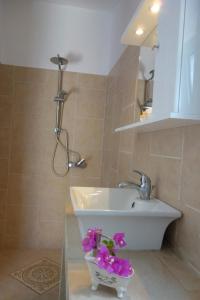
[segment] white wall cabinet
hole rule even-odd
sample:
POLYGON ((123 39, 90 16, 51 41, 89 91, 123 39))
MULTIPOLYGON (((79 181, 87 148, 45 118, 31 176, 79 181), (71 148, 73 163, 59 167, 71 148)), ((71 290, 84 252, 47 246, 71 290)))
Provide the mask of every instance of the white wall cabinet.
POLYGON ((179 111, 184 114, 190 113, 191 114, 196 115, 196 114, 200 115, 200 30, 200 17, 199 19, 200 11, 200 0, 186 0, 185 19, 184 31, 183 42, 182 65, 180 84, 180 94, 179 111))
POLYGON ((155 66, 155 76, 153 98, 153 105, 152 114, 146 120, 127 125, 116 129, 117 132, 131 128, 136 128, 141 131, 148 131, 166 128, 184 126, 189 124, 200 123, 200 35, 199 31, 200 25, 200 0, 163 0, 157 27, 158 31, 158 40, 159 48, 157 51, 155 66))

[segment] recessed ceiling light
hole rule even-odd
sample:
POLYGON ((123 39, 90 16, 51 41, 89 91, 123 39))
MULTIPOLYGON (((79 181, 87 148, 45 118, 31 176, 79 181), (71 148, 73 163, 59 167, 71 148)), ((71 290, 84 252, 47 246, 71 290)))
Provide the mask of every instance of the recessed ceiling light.
POLYGON ((155 2, 155 4, 154 2, 150 8, 150 11, 154 14, 160 13, 159 12, 161 7, 161 3, 159 2, 155 2))
POLYGON ((138 29, 137 27, 136 34, 136 35, 140 36, 144 34, 144 32, 143 28, 139 27, 138 29))

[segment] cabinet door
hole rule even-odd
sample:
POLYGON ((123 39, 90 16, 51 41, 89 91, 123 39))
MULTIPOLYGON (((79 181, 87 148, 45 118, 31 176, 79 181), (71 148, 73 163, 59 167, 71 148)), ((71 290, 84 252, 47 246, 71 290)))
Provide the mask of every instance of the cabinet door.
POLYGON ((156 58, 155 71, 155 76, 153 102, 153 114, 155 118, 159 118, 168 117, 171 112, 178 112, 179 93, 180 77, 181 56, 183 36, 183 24, 184 16, 185 0, 162 0, 162 7, 159 19, 158 26, 158 40, 159 48, 157 52, 156 58))
POLYGON ((185 114, 193 114, 197 115, 200 114, 200 16, 200 0, 186 0, 185 15, 184 37, 183 42, 182 65, 181 73, 180 94, 179 108, 179 112, 185 114))

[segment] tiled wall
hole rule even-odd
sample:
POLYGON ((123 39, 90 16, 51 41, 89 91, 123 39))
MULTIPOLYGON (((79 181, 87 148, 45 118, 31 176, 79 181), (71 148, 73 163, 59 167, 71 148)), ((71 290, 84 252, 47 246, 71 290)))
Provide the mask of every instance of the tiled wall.
MULTIPOLYGON (((88 169, 80 170, 72 170, 67 177, 59 178, 54 175, 51 170, 51 159, 55 142, 53 131, 55 124, 55 103, 52 98, 56 95, 57 83, 57 72, 39 69, 28 68, 0 65, 0 241, 2 247, 60 247, 63 239, 64 217, 64 208, 66 199, 68 199, 69 185, 99 185, 100 183, 103 143, 104 113, 106 98, 106 79, 102 76, 88 75, 65 72, 63 84, 66 91, 71 91, 65 106, 63 121, 63 126, 69 130, 70 142, 70 148, 79 151, 88 161, 88 169)), ((59 151, 56 162, 59 168, 65 161, 62 151, 59 151)), ((78 237, 71 242, 77 243, 78 237)), ((70 222, 75 222, 71 216, 70 222)))
POLYGON ((105 120, 104 143, 103 168, 102 169, 102 184, 105 186, 114 186, 122 177, 124 180, 132 178, 132 169, 130 164, 133 154, 133 148, 134 136, 131 130, 126 133, 127 134, 114 133, 115 128, 132 122, 138 120, 138 107, 136 103, 136 83, 139 65, 139 47, 128 47, 123 54, 117 64, 116 64, 108 77, 107 95, 107 99, 105 120))
MULTIPOLYGON (((182 219, 169 227, 167 235, 167 238, 176 252, 185 260, 200 272, 200 175, 200 125, 140 134, 136 135, 132 130, 125 131, 120 133, 114 133, 114 128, 120 124, 124 109, 123 103, 126 92, 134 87, 134 82, 130 81, 128 83, 128 78, 134 78, 137 71, 137 64, 131 64, 138 53, 138 49, 130 46, 115 66, 109 76, 108 95, 106 109, 104 140, 104 150, 102 180, 103 185, 112 186, 123 180, 138 180, 131 170, 135 169, 142 170, 150 176, 153 183, 156 187, 154 191, 155 195, 162 200, 181 210, 184 215, 182 219), (127 71, 127 76, 124 70, 126 63, 130 58, 130 67, 127 71), (127 82, 128 86, 121 85, 120 73, 127 82), (117 98, 119 86, 121 95, 117 98), (118 109, 122 103, 122 107, 120 113, 118 109), (129 74, 131 69, 132 75, 129 74)), ((130 102, 135 103, 134 92, 130 102)))
MULTIPOLYGON (((102 76, 88 75, 73 73, 64 73, 64 88, 71 93, 65 105, 63 124, 69 130, 70 142, 70 147, 81 152, 89 162, 86 170, 72 170, 68 176, 64 178, 55 177, 51 170, 51 158, 55 142, 52 128, 55 124, 55 104, 52 99, 56 93, 57 81, 57 72, 37 69, 0 65, 0 245, 6 247, 61 247, 63 235, 64 206, 68 199, 68 212, 70 211, 69 194, 69 185, 113 186, 121 180, 136 180, 133 169, 143 170, 152 178, 152 182, 156 187, 155 191, 156 196, 183 211, 184 217, 169 228, 168 237, 176 252, 200 271, 200 202, 199 198, 200 190, 200 126, 194 126, 137 135, 131 130, 120 133, 114 133, 114 128, 138 119, 138 108, 135 101, 135 85, 137 74, 139 49, 135 47, 128 47, 108 77, 108 87, 106 93, 106 78, 102 76), (106 113, 104 122, 104 112, 106 108, 106 113)), ((79 255, 79 233, 76 218, 72 214, 68 217, 69 227, 69 240, 73 256, 79 255)), ((59 151, 57 163, 59 167, 64 160, 63 153, 59 151)))

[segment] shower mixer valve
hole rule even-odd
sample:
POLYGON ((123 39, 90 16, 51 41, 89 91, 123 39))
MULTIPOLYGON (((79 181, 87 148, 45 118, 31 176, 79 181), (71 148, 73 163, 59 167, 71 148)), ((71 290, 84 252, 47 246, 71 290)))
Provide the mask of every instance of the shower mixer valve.
POLYGON ((79 161, 75 162, 69 161, 68 166, 70 168, 86 168, 87 166, 87 164, 84 158, 80 159, 79 161))

